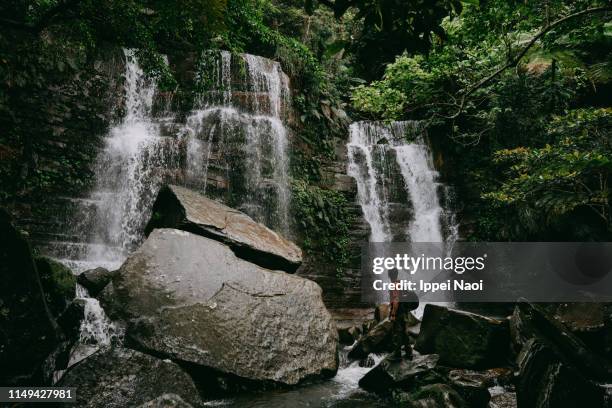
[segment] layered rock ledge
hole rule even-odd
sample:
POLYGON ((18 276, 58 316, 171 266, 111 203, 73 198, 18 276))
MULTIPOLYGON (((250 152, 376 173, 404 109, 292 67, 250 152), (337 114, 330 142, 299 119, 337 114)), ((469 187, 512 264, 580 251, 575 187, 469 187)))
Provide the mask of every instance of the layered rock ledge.
POLYGON ((289 272, 294 272, 300 265, 302 261, 302 251, 298 246, 262 224, 256 222, 247 215, 184 187, 170 185, 165 187, 160 191, 153 208, 153 216, 146 228, 147 235, 155 228, 173 228, 187 231, 222 242, 229 246, 235 253, 239 257, 266 268, 283 270, 289 272))

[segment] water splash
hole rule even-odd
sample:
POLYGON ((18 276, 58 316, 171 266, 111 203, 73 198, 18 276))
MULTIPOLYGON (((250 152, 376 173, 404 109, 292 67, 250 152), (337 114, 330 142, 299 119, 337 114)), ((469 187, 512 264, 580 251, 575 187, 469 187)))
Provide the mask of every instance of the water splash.
POLYGON ((77 283, 76 298, 83 303, 84 313, 83 321, 81 321, 78 340, 71 353, 68 367, 73 365, 92 354, 100 348, 116 342, 121 342, 123 337, 123 328, 108 318, 98 300, 90 297, 86 289, 77 283))

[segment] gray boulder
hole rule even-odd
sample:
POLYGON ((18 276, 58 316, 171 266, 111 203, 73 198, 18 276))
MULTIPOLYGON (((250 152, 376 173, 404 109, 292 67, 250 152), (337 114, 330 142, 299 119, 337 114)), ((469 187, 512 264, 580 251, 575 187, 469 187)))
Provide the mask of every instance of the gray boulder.
MULTIPOLYGON (((118 348, 106 348, 97 352, 69 370, 60 381, 58 386, 77 388, 76 399, 76 406, 92 408, 116 408, 141 405, 164 393, 176 393, 184 400, 191 404, 197 405, 200 401, 197 389, 191 378, 176 364, 168 360, 162 360, 133 350, 118 348)), ((73 406, 73 403, 65 403, 66 407, 73 406)))
POLYGON ((468 312, 451 309, 442 306, 427 304, 425 307, 419 334, 416 340, 415 349, 424 354, 436 353, 440 355, 440 363, 448 366, 462 368, 488 368, 498 366, 505 362, 509 348, 509 339, 507 322, 468 312))
POLYGON ((391 350, 391 347, 393 324, 388 318, 373 327, 363 335, 351 349, 348 354, 348 357, 352 359, 360 359, 366 357, 371 353, 378 353, 391 350))
POLYGON ((308 377, 322 375, 333 375, 337 369, 337 353, 338 335, 333 319, 323 304, 320 287, 312 281, 278 271, 270 271, 238 258, 228 247, 216 241, 187 232, 173 229, 155 229, 139 249, 128 258, 111 284, 102 293, 100 300, 111 317, 123 319, 127 322, 127 338, 139 347, 161 355, 249 380, 291 384, 295 384, 308 377))
POLYGON ((302 261, 302 252, 299 247, 262 224, 256 222, 245 214, 206 197, 198 193, 183 187, 169 185, 161 190, 154 204, 152 217, 146 228, 147 235, 155 228, 176 228, 217 240, 226 244, 235 252, 237 256, 269 269, 278 269, 293 273, 300 265, 302 261))

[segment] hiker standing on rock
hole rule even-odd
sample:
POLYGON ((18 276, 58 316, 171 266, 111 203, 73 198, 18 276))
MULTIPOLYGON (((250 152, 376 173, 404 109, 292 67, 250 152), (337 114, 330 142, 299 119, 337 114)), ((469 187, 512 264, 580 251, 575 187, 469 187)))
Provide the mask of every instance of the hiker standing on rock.
MULTIPOLYGON (((390 290, 390 307, 389 318, 392 323, 393 321, 392 337, 393 353, 392 358, 398 360, 402 358, 401 348, 404 344, 405 352, 405 356, 408 360, 412 358, 412 349, 408 341, 408 337, 406 334, 406 320, 409 316, 410 312, 418 307, 419 302, 415 293, 403 290, 390 290)), ((399 283, 398 274, 397 269, 388 270, 389 282, 399 283)))

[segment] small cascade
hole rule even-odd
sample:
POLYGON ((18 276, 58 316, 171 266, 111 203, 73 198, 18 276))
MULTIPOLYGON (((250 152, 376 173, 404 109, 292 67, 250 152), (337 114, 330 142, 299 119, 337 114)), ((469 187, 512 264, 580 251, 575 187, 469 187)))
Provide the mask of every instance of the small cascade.
POLYGON ((355 122, 350 127, 350 139, 347 146, 349 159, 348 174, 356 180, 358 189, 358 198, 365 218, 371 229, 370 242, 441 242, 451 245, 456 239, 456 228, 452 214, 441 207, 440 193, 441 189, 447 195, 445 188, 438 180, 438 174, 433 165, 432 155, 424 139, 424 130, 420 122, 412 121, 402 121, 387 125, 379 122, 355 122))
POLYGON ((288 139, 288 132, 284 123, 290 98, 289 81, 277 62, 253 55, 234 55, 225 51, 204 53, 198 69, 197 81, 201 90, 196 106, 187 119, 182 132, 187 144, 188 178, 187 183, 199 188, 208 195, 219 198, 284 234, 289 235, 289 207, 290 199, 288 139))
POLYGON ((70 358, 69 367, 95 352, 101 347, 108 346, 114 341, 121 341, 123 334, 123 329, 107 317, 98 300, 90 297, 86 289, 77 284, 76 294, 76 298, 81 300, 84 305, 84 317, 81 322, 78 342, 71 354, 70 358))

